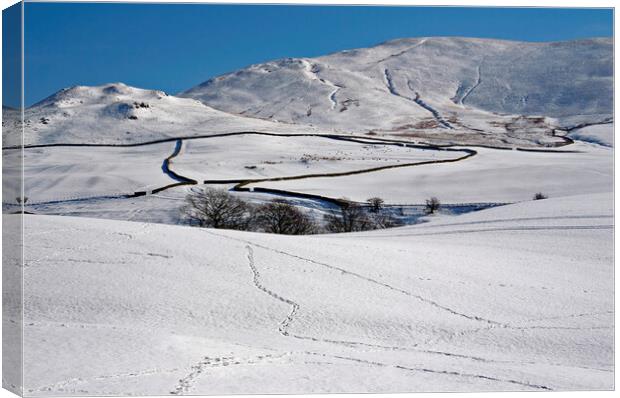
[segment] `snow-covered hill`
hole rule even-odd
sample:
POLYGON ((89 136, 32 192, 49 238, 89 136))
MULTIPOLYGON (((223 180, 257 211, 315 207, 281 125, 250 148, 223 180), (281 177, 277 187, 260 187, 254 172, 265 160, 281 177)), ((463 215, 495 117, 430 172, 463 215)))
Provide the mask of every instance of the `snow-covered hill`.
MULTIPOLYGON (((234 131, 306 132, 311 131, 357 133, 398 136, 402 138, 440 143, 476 144, 502 146, 556 146, 567 142, 562 136, 574 127, 610 121, 612 117, 612 43, 609 38, 553 43, 527 43, 480 39, 449 38, 396 39, 371 48, 350 50, 316 58, 283 59, 255 65, 226 75, 214 78, 175 97, 156 90, 147 90, 116 83, 93 87, 77 86, 62 90, 25 110, 25 144, 76 143, 102 143, 111 144, 143 142, 173 137, 211 134, 234 131)), ((21 125, 18 113, 7 110, 3 122, 3 147, 17 145, 21 125)))
MULTIPOLYGON (((296 237, 70 217, 26 216, 25 235, 27 243, 24 292, 25 394, 30 395, 129 395, 268 393, 613 389, 614 374, 613 343, 613 206, 611 193, 521 203, 402 228, 354 234, 296 237)), ((4 322, 19 322, 12 314, 4 322)), ((19 284, 5 283, 9 291, 19 284)))
MULTIPOLYGON (((205 135, 235 131, 296 131, 296 127, 284 125, 268 121, 244 118, 213 109, 196 100, 171 96, 161 91, 142 89, 128 86, 122 83, 113 83, 100 86, 76 86, 62 90, 25 110, 24 140, 26 145, 63 143, 118 144, 138 143, 180 136, 205 135)), ((20 139, 21 125, 18 112, 7 112, 3 121, 3 147, 17 145, 20 139)), ((308 127, 304 126, 303 130, 308 131, 308 127)))
POLYGON ((443 138, 450 133, 470 135, 457 140, 475 139, 480 131, 501 133, 510 138, 520 133, 534 134, 541 129, 548 135, 555 126, 571 127, 579 122, 597 122, 612 116, 613 45, 611 39, 595 39, 565 42, 533 43, 480 39, 435 37, 395 40, 373 47, 345 51, 317 58, 283 59, 256 65, 209 80, 184 92, 180 96, 198 99, 215 108, 247 116, 285 121, 360 132, 384 130, 424 138, 443 138), (548 118, 525 122, 516 115, 540 115, 548 118))

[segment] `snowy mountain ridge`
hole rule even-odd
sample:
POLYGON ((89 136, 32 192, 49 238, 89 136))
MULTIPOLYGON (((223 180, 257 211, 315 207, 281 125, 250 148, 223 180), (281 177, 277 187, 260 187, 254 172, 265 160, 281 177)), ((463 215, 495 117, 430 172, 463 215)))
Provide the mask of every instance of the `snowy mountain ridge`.
MULTIPOLYGON (((265 131, 287 133, 348 133, 373 135, 440 144, 486 145, 506 147, 564 146, 573 127, 612 122, 613 46, 611 39, 595 39, 549 43, 527 43, 496 40, 434 37, 389 41, 374 47, 343 51, 316 58, 287 58, 254 65, 207 81, 176 96, 157 90, 147 90, 116 83, 90 87, 76 86, 61 90, 25 110, 25 144, 83 143, 128 144, 168 138, 245 131, 265 131)), ((3 146, 15 145, 21 125, 19 113, 5 110, 3 146)), ((598 142, 611 142, 611 137, 597 137, 598 142)))
POLYGON ((594 121, 612 115, 613 42, 606 38, 560 42, 536 43, 466 38, 430 37, 392 40, 373 47, 347 50, 315 58, 289 58, 253 65, 235 72, 214 78, 184 92, 179 96, 198 99, 217 109, 252 117, 318 125, 322 127, 334 126, 351 131, 385 130, 394 131, 471 128, 491 129, 506 115, 535 115, 561 119, 554 124, 570 125, 576 115, 580 121, 594 121), (486 123, 474 123, 473 118, 490 120, 486 123))

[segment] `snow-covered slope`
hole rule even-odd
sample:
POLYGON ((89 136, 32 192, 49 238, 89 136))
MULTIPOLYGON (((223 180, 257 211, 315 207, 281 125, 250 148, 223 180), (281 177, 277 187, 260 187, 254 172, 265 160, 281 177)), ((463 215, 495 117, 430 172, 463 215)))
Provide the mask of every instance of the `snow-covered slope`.
MULTIPOLYGON (((99 86, 77 86, 62 90, 25 110, 24 140, 26 145, 63 143, 118 144, 138 143, 181 136, 206 135, 235 131, 296 131, 296 127, 260 120, 244 118, 213 109, 196 100, 175 97, 156 90, 147 90, 128 86, 121 83, 115 83, 99 86)), ((8 112, 3 123, 3 147, 19 144, 21 128, 17 112, 8 112)), ((304 131, 310 130, 304 126, 304 131)))
POLYGON ((613 147, 614 145, 614 124, 601 124, 599 125, 594 125, 576 129, 567 135, 571 138, 575 140, 590 142, 604 146, 613 147))
POLYGON ((66 395, 267 393, 609 389, 613 387, 613 205, 610 193, 520 203, 409 227, 367 233, 294 237, 68 217, 25 216, 25 237, 29 245, 24 272, 25 393, 29 395, 66 395))
POLYGON ((572 117, 571 123, 600 121, 612 115, 613 46, 611 39, 595 39, 565 42, 533 43, 480 39, 433 37, 390 41, 371 48, 350 50, 316 58, 283 59, 256 65, 209 80, 184 92, 181 96, 198 99, 215 108, 248 116, 358 131, 383 130, 411 134, 426 138, 430 130, 459 130, 461 134, 475 135, 480 130, 514 136, 514 129, 506 126, 514 122, 515 115, 540 115, 552 118, 527 125, 527 134, 534 134, 536 129, 546 129, 547 136, 555 125, 573 126, 563 118, 572 117))

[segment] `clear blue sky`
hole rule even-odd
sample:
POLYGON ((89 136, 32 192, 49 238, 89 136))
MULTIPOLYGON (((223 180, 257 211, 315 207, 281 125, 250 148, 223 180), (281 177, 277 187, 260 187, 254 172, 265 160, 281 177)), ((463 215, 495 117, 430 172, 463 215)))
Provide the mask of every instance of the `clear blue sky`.
POLYGON ((284 57, 316 56, 344 49, 370 46, 393 38, 428 36, 463 36, 538 41, 562 40, 590 37, 612 36, 613 14, 612 9, 472 8, 409 7, 270 6, 227 5, 25 3, 26 106, 36 102, 62 88, 73 85, 93 85, 119 81, 138 87, 160 89, 173 94, 189 88, 210 78, 251 64, 284 57))

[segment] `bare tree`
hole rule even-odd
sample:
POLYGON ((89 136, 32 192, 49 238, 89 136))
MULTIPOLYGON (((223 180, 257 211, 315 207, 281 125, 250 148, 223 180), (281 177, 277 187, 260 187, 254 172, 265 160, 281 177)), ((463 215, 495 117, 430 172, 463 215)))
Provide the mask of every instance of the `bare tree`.
POLYGON ((369 205, 372 212, 376 213, 380 211, 383 207, 384 203, 383 199, 379 197, 374 197, 367 199, 367 201, 366 201, 369 205))
POLYGON ((325 216, 326 228, 329 232, 350 232, 374 229, 374 226, 364 210, 359 204, 343 199, 340 205, 340 209, 325 216))
POLYGON ((441 204, 438 198, 436 197, 430 197, 432 198, 426 200, 426 210, 427 214, 432 214, 434 213, 440 208, 441 204))
POLYGON ((186 196, 185 203, 181 210, 183 216, 190 224, 204 227, 245 230, 249 229, 250 219, 250 208, 247 203, 224 190, 210 188, 206 188, 201 190, 193 190, 186 196))
POLYGON ((255 218, 258 224, 265 232, 272 233, 294 235, 312 234, 317 232, 317 227, 313 220, 303 212, 295 207, 284 201, 275 199, 268 203, 259 206, 256 210, 255 218))
POLYGON ((535 194, 533 198, 535 200, 539 200, 546 199, 549 197, 544 194, 540 192, 539 192, 535 194))

